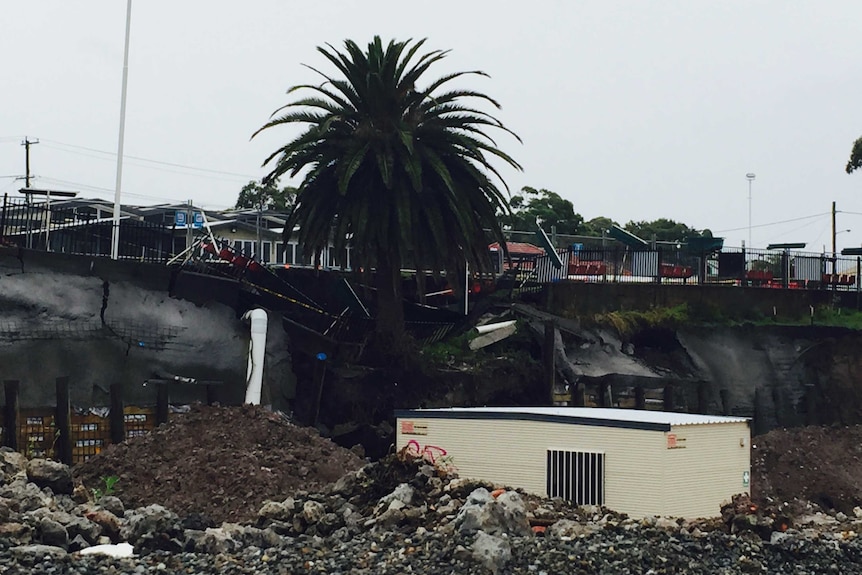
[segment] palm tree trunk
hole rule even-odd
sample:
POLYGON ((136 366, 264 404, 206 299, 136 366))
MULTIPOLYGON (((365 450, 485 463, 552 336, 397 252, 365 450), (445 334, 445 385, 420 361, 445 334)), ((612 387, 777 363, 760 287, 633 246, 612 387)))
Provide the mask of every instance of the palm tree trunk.
POLYGON ((405 331, 405 323, 402 295, 402 280, 399 265, 391 263, 390 258, 381 258, 376 269, 375 280, 375 285, 377 289, 377 308, 376 335, 379 342, 385 345, 395 345, 402 339, 405 331))

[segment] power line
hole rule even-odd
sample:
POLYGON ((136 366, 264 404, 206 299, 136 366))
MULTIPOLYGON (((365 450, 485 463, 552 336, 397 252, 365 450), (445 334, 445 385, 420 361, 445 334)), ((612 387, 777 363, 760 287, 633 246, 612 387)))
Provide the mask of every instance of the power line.
MULTIPOLYGON (((126 158, 144 162, 190 170, 229 176, 245 178, 253 180, 258 179, 254 176, 220 170, 216 170, 157 160, 130 155, 125 155, 126 158)), ((50 140, 41 140, 44 142, 49 142, 57 145, 106 155, 116 157, 116 153, 83 146, 76 145, 50 140)), ((73 153, 67 150, 53 146, 48 146, 58 150, 73 153)))
MULTIPOLYGON (((752 228, 760 228, 778 225, 815 218, 831 215, 831 212, 827 212, 823 213, 817 214, 802 217, 785 220, 763 224, 754 225, 752 228)), ((747 230, 748 226, 738 228, 719 230, 715 230, 714 233, 721 233, 747 230)))
MULTIPOLYGON (((98 194, 113 194, 115 190, 107 188, 44 176, 39 176, 38 179, 53 183, 76 187, 84 191, 88 191, 98 194)), ((122 195, 136 198, 171 203, 184 203, 176 198, 161 197, 124 191, 122 195)), ((214 209, 219 209, 223 208, 228 209, 232 207, 227 205, 219 204, 201 203, 195 202, 201 207, 210 206, 214 209)))

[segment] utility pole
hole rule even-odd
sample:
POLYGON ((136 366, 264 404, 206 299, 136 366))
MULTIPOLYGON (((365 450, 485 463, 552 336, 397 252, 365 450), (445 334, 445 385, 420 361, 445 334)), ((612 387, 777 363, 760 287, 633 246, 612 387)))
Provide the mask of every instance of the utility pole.
MULTIPOLYGON (((837 234, 836 227, 836 203, 834 200, 832 203, 831 219, 832 229, 832 249, 833 259, 837 254, 837 249, 836 238, 837 234)), ((834 266, 834 259, 833 264, 834 266)))
POLYGON ((30 170, 30 146, 40 142, 37 140, 31 141, 25 136, 25 140, 21 143, 25 148, 25 188, 30 188, 30 181, 31 177, 30 170))

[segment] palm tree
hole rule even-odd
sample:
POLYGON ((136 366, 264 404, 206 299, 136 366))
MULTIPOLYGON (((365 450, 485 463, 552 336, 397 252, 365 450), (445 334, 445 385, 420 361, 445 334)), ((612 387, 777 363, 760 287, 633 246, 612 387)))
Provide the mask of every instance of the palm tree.
POLYGON ((466 263, 471 270, 487 270, 490 265, 485 229, 491 229, 492 241, 505 242, 496 212, 509 212, 507 198, 495 182, 504 183, 492 160, 520 169, 519 164, 496 146, 486 132, 493 127, 519 138, 492 115, 462 103, 466 98, 499 107, 498 103, 487 95, 471 90, 448 88, 449 82, 466 75, 488 76, 480 71, 449 73, 420 88, 416 85, 431 65, 446 57, 447 51, 437 50, 417 55, 425 41, 391 41, 385 46, 376 36, 364 53, 354 41, 346 40, 344 53, 328 45, 317 49, 340 73, 332 76, 310 67, 324 78, 323 85, 296 85, 287 92, 302 91, 308 95, 279 108, 254 135, 273 127, 295 124, 305 125, 304 131, 265 159, 264 166, 274 164, 263 182, 274 181, 284 174, 294 177, 304 172, 294 207, 284 229, 286 237, 298 225, 298 241, 309 250, 321 251, 331 240, 339 253, 350 243, 353 268, 374 269, 377 298, 377 334, 398 342, 404 329, 401 269, 405 265, 462 278, 466 263))

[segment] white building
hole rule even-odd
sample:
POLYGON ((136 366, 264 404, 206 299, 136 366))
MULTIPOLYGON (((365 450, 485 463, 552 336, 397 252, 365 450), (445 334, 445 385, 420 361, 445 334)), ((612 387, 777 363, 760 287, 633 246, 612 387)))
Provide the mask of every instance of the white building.
POLYGON ((461 477, 480 479, 549 497, 561 497, 582 505, 600 505, 637 517, 656 515, 694 518, 719 516, 721 504, 735 494, 750 491, 750 430, 747 418, 621 409, 557 407, 509 407, 505 408, 457 408, 395 411, 398 422, 396 445, 456 467, 461 477))

